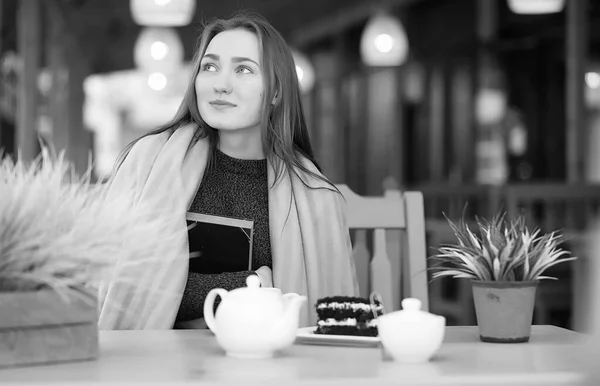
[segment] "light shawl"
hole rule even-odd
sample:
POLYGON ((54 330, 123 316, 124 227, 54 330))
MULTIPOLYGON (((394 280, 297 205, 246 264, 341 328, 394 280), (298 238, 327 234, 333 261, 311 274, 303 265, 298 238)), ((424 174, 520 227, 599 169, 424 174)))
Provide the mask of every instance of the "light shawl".
MULTIPOLYGON (((100 286, 99 329, 169 329, 173 327, 187 279, 189 252, 185 214, 193 200, 203 176, 209 157, 208 139, 200 140, 190 147, 197 126, 190 124, 171 133, 167 132, 145 137, 136 143, 110 182, 107 195, 132 194, 134 205, 144 204, 161 210, 164 225, 175 238, 140 265, 125 261, 127 256, 121 256, 113 271, 111 280, 100 286)), ((321 297, 339 295, 357 296, 358 290, 355 267, 351 255, 351 244, 345 214, 345 202, 342 196, 325 183, 299 170, 304 182, 294 175, 284 174, 273 187, 276 172, 269 162, 268 175, 269 191, 268 195, 270 233, 273 263, 274 286, 281 289, 283 293, 293 292, 307 296, 308 300, 301 313, 300 326, 316 325, 315 302, 321 297)), ((315 166, 305 159, 304 166, 319 174, 315 166)))

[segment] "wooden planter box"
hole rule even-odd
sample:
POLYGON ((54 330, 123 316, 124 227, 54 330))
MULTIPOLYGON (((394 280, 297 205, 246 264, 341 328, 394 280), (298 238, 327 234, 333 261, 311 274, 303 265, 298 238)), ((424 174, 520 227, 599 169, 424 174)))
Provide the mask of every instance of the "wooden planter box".
POLYGON ((78 295, 69 294, 67 302, 52 290, 44 290, 33 292, 6 292, 0 293, 0 367, 24 366, 95 359, 98 355, 97 300, 97 294, 86 290, 84 298, 80 291, 78 295))

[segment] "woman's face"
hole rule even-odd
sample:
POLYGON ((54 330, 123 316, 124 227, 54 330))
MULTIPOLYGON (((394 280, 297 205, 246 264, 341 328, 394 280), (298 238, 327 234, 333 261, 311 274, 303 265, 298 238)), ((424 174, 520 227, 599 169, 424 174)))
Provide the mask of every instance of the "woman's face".
POLYGON ((248 30, 236 29, 219 33, 211 40, 201 61, 200 69, 195 81, 196 94, 199 112, 204 121, 213 128, 220 130, 237 130, 260 127, 262 100, 264 88, 258 40, 256 35, 248 30))

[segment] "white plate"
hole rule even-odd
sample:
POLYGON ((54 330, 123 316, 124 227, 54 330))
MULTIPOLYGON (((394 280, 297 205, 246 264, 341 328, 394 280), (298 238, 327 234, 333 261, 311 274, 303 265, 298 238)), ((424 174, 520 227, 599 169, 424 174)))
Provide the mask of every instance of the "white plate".
POLYGON ((380 341, 379 337, 356 336, 346 335, 328 335, 316 334, 314 333, 316 326, 298 328, 296 343, 309 344, 343 346, 359 346, 376 347, 380 341))

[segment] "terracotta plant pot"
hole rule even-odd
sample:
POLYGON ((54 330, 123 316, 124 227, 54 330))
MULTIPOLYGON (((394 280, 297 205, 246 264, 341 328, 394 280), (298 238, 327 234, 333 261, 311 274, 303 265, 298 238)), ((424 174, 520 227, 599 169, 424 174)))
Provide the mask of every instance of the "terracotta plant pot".
POLYGON ((496 282, 472 281, 472 285, 476 315, 481 341, 497 343, 516 343, 529 341, 535 303, 535 296, 538 282, 496 282))
POLYGON ((94 359, 98 356, 97 295, 94 290, 82 289, 76 293, 66 293, 66 299, 62 298, 54 291, 48 289, 39 291, 21 292, 0 292, 0 367, 24 366, 77 361, 94 359))

